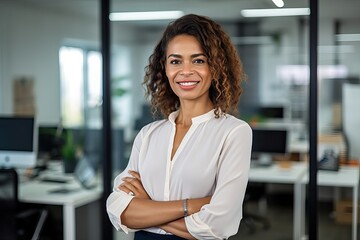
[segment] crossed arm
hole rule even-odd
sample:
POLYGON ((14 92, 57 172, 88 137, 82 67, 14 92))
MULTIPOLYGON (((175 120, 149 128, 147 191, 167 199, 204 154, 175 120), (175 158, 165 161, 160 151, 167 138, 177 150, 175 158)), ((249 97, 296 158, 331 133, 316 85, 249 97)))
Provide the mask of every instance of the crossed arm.
MULTIPOLYGON (((139 173, 132 171, 128 171, 132 177, 126 177, 122 179, 123 183, 117 188, 129 194, 131 191, 135 196, 128 206, 121 215, 121 220, 124 225, 134 229, 141 229, 151 227, 158 227, 175 235, 188 239, 195 239, 188 231, 185 224, 183 204, 183 200, 167 201, 155 201, 150 199, 142 184, 139 173)), ((187 202, 189 215, 200 211, 202 206, 210 202, 211 197, 188 199, 187 202)))

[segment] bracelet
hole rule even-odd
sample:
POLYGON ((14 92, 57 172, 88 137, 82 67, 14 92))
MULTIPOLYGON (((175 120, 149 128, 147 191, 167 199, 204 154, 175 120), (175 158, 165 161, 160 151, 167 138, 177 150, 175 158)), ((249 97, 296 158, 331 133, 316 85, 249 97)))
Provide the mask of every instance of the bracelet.
POLYGON ((183 202, 183 213, 184 217, 187 217, 188 215, 188 209, 187 200, 189 199, 184 199, 183 202))

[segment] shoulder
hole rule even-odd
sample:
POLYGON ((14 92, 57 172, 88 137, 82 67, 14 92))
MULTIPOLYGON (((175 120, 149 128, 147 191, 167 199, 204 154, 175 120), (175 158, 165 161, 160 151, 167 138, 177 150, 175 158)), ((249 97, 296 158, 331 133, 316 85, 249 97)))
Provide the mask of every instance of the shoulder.
POLYGON ((218 119, 220 120, 219 123, 226 129, 231 132, 236 131, 247 132, 248 134, 252 134, 252 130, 249 124, 243 120, 233 116, 234 115, 227 114, 222 116, 218 119))
POLYGON ((169 121, 166 119, 162 120, 158 120, 150 123, 142 127, 138 133, 136 135, 134 140, 134 144, 139 146, 142 145, 143 141, 147 141, 145 139, 149 137, 152 132, 153 132, 161 126, 167 123, 169 121))
POLYGON ((157 120, 146 125, 140 130, 139 135, 141 135, 143 137, 150 134, 152 132, 158 128, 168 123, 169 122, 168 119, 163 119, 161 120, 157 120))

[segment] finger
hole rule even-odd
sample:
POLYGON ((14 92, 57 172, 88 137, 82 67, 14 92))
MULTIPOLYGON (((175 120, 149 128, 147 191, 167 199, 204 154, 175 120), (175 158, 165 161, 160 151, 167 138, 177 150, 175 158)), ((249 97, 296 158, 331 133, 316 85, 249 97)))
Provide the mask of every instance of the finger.
POLYGON ((121 179, 124 181, 125 184, 125 182, 132 185, 138 189, 140 189, 142 186, 141 181, 139 179, 131 177, 126 177, 121 179))
POLYGON ((125 181, 120 185, 123 186, 124 186, 133 191, 137 189, 137 187, 132 183, 134 182, 129 181, 125 181))
POLYGON ((118 186, 118 189, 127 193, 131 191, 130 189, 123 184, 122 184, 118 186))
POLYGON ((140 180, 140 174, 139 173, 135 171, 130 170, 128 171, 130 175, 131 175, 135 178, 140 180))
POLYGON ((121 184, 118 188, 122 191, 130 195, 134 196, 136 193, 136 189, 132 188, 131 184, 130 186, 129 186, 125 184, 121 184))

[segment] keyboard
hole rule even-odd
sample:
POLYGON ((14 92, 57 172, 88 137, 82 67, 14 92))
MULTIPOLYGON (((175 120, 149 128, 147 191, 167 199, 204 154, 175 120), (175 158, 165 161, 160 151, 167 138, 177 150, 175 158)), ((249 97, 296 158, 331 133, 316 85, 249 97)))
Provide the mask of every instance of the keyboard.
POLYGON ((54 183, 59 183, 64 184, 69 182, 69 180, 65 179, 45 177, 44 177, 40 179, 41 182, 54 183))

